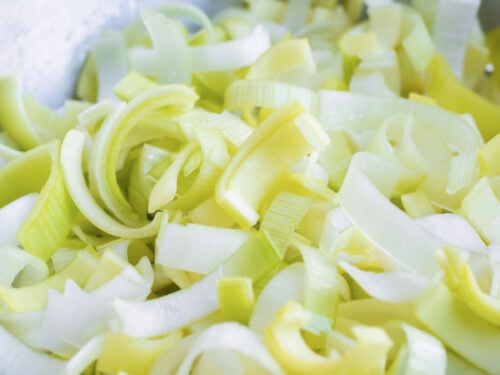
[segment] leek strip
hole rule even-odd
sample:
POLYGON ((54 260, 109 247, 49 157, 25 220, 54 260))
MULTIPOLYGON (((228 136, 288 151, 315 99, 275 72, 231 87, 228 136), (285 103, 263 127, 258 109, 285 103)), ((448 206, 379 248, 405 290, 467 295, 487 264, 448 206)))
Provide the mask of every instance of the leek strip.
POLYGON ((373 171, 376 165, 382 166, 386 170, 393 168, 393 165, 375 155, 359 151, 353 158, 341 189, 337 197, 340 205, 349 219, 369 238, 377 245, 392 262, 405 269, 427 278, 432 278, 438 271, 437 264, 434 260, 434 252, 445 243, 420 226, 413 220, 391 203, 378 189, 382 184, 387 184, 387 177, 376 175, 373 171), (362 203, 358 197, 364 197, 362 203), (390 234, 386 228, 391 228, 390 234))
POLYGON ((36 204, 39 194, 35 193, 31 193, 15 200, 5 206, 0 208, 0 247, 8 245, 17 245, 18 241, 16 234, 25 221, 36 204))
POLYGON ((445 274, 444 280, 450 291, 454 292, 467 307, 477 315, 486 321, 496 326, 500 326, 500 300, 485 293, 481 290, 475 277, 467 261, 469 254, 461 251, 452 247, 445 247, 436 254, 439 263, 445 274))
POLYGON ((343 129, 353 132, 376 130, 388 116, 397 113, 405 113, 413 116, 417 125, 437 133, 449 148, 457 153, 451 160, 448 173, 447 194, 453 194, 468 186, 474 181, 477 153, 482 141, 480 136, 475 128, 461 117, 440 108, 400 98, 388 98, 364 96, 351 93, 328 91, 320 91, 320 106, 321 112, 319 118, 326 130, 335 129, 343 129))
POLYGON ((401 322, 400 327, 406 338, 406 342, 399 351, 395 360, 391 365, 387 375, 410 375, 414 374, 445 375, 447 366, 447 353, 442 343, 433 336, 407 324, 401 322))
POLYGON ((267 191, 276 177, 290 168, 311 151, 320 150, 329 144, 329 137, 321 130, 321 125, 296 102, 292 102, 267 118, 247 140, 231 160, 220 178, 216 188, 215 195, 218 203, 244 228, 252 227, 259 219, 258 211, 267 191))
POLYGON ((246 80, 239 80, 231 84, 227 89, 225 93, 225 100, 224 105, 227 110, 246 109, 252 109, 256 107, 271 108, 279 108, 289 103, 293 100, 297 101, 307 110, 314 114, 318 113, 318 94, 308 89, 285 83, 274 81, 246 80))
POLYGON ((120 80, 114 87, 114 92, 117 97, 125 101, 129 101, 138 96, 146 92, 154 89, 160 86, 157 83, 143 75, 140 74, 134 71, 131 71, 120 80))
POLYGON ((97 227, 105 232, 115 236, 126 238, 139 238, 150 237, 154 235, 158 232, 160 221, 160 215, 156 215, 152 222, 141 228, 130 228, 118 222, 108 215, 96 202, 90 193, 86 185, 82 169, 82 153, 85 141, 85 136, 83 132, 76 130, 71 130, 66 136, 62 146, 61 155, 61 162, 65 180, 68 191, 73 200, 83 215, 97 227))
POLYGON ((17 288, 6 288, 0 287, 0 300, 3 299, 11 311, 19 312, 35 310, 41 310, 46 308, 47 303, 48 289, 51 288, 60 291, 62 291, 67 280, 71 279, 79 285, 83 285, 89 277, 97 263, 96 256, 86 249, 79 251, 74 259, 61 271, 49 277, 39 284, 17 288))
POLYGON ((49 355, 35 351, 19 341, 0 324, 0 356, 2 359, 0 362, 0 373, 7 375, 29 374, 52 375, 63 374, 65 368, 66 362, 55 358, 49 355))
POLYGON ((266 30, 261 25, 257 25, 248 37, 216 44, 190 47, 191 59, 193 72, 219 71, 239 69, 253 64, 261 54, 265 52, 270 46, 270 39, 266 30))
POLYGON ((102 350, 104 343, 104 339, 103 335, 97 335, 91 339, 75 354, 71 358, 67 363, 65 371, 65 375, 81 375, 87 367, 91 365, 94 361, 98 359, 102 350))
POLYGON ((197 142, 191 141, 185 145, 181 151, 177 155, 172 163, 156 182, 150 193, 148 203, 148 212, 153 213, 172 201, 175 197, 178 186, 178 176, 183 166, 189 158, 196 150, 198 146, 197 142))
POLYGON ((32 192, 40 192, 35 205, 17 232, 17 238, 25 250, 44 260, 48 260, 65 239, 74 223, 77 210, 66 189, 59 160, 59 142, 55 141, 35 148, 26 153, 20 158, 16 159, 0 170, 0 180, 3 187, 0 193, 0 207, 19 197, 32 192), (31 175, 28 180, 25 175, 31 175))
POLYGON ((379 273, 364 271, 346 262, 342 261, 338 264, 345 271, 372 297, 382 301, 397 303, 405 303, 414 301, 423 291, 426 286, 426 280, 418 275, 405 271, 385 272, 379 273))
POLYGON ((217 293, 219 302, 220 310, 223 315, 225 320, 237 322, 244 325, 248 324, 251 313, 255 300, 251 279, 246 277, 224 277, 217 279, 217 293))
POLYGON ((358 326, 353 328, 353 333, 357 341, 353 348, 349 350, 342 356, 331 358, 318 354, 307 346, 300 332, 301 328, 311 320, 312 316, 303 310, 301 306, 294 302, 290 302, 281 309, 272 323, 267 328, 265 334, 266 342, 271 352, 278 360, 284 368, 294 374, 330 374, 334 373, 357 374, 384 374, 387 354, 392 343, 383 330, 377 327, 366 327, 358 326))
POLYGON ((310 0, 291 0, 289 1, 284 15, 283 24, 288 27, 292 31, 294 31, 301 27, 306 22, 308 15, 310 7, 310 0))
POLYGON ((284 373, 278 364, 261 341, 259 336, 247 328, 236 323, 228 322, 213 325, 198 336, 195 342, 185 356, 176 372, 176 375, 188 375, 197 357, 205 351, 214 348, 225 349, 235 351, 257 362, 260 366, 260 372, 265 371, 271 374, 280 375, 284 373))
POLYGON ((16 143, 20 146, 22 150, 27 150, 38 146, 42 141, 40 131, 36 125, 31 122, 24 107, 21 90, 21 85, 18 79, 13 76, 2 76, 0 79, 0 102, 2 102, 2 110, 0 110, 0 123, 2 127, 16 143))
POLYGON ((236 229, 219 228, 206 225, 189 224, 185 226, 172 223, 164 223, 161 227, 156 242, 156 252, 155 263, 182 270, 204 274, 207 274, 213 270, 231 256, 234 252, 238 250, 249 237, 252 232, 236 229))
POLYGON ((0 247, 0 285, 3 287, 10 287, 14 285, 17 287, 21 287, 35 284, 41 282, 48 276, 49 272, 47 264, 37 257, 36 257, 25 251, 13 246, 0 247))
POLYGON ((115 374, 122 371, 128 374, 135 374, 137 375, 148 374, 152 366, 161 355, 179 342, 182 337, 182 332, 176 331, 163 338, 157 339, 138 339, 115 333, 107 333, 104 337, 102 345, 102 350, 97 360, 96 371, 104 373, 115 374))
POLYGON ((479 368, 491 374, 500 372, 500 360, 496 354, 500 348, 500 329, 480 318, 466 306, 441 283, 430 288, 417 302, 415 309, 417 317, 426 327, 459 355, 479 368))
POLYGON ((89 162, 89 176, 90 184, 95 187, 106 206, 120 219, 129 225, 137 223, 137 215, 132 209, 121 191, 116 178, 117 163, 121 148, 128 134, 141 119, 154 112, 160 110, 165 114, 165 118, 186 112, 192 107, 197 97, 193 90, 185 86, 177 85, 168 85, 143 93, 125 105, 120 106, 103 124, 96 135, 89 162))

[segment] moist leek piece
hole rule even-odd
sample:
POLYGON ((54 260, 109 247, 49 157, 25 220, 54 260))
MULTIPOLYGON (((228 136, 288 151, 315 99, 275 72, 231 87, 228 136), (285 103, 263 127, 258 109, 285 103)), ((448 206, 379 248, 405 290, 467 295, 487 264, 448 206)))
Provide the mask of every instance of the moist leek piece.
POLYGON ((423 291, 426 285, 426 281, 420 276, 407 271, 402 271, 384 272, 378 273, 362 270, 342 260, 338 265, 346 272, 372 297, 382 301, 398 303, 405 303, 414 301, 423 291))
POLYGON ((401 113, 412 116, 415 122, 415 126, 428 130, 428 134, 434 134, 439 135, 433 139, 440 139, 450 149, 455 152, 450 161, 446 189, 448 195, 456 193, 469 186, 474 182, 477 155, 477 151, 481 145, 482 141, 476 129, 463 118, 440 108, 401 98, 390 98, 366 96, 343 92, 320 91, 320 103, 321 113, 319 118, 326 130, 337 129, 344 129, 350 132, 367 132, 377 130, 389 116, 401 113))
POLYGON ((427 68, 435 53, 435 47, 425 25, 420 20, 415 22, 415 24, 411 32, 406 36, 402 42, 403 47, 414 69, 418 72, 422 72, 427 68))
POLYGON ((274 375, 283 375, 284 372, 257 335, 246 327, 233 322, 225 322, 212 325, 197 336, 191 336, 180 342, 178 346, 161 357, 153 367, 151 373, 152 375, 168 373, 175 373, 178 375, 186 375, 190 374, 196 360, 202 353, 211 349, 222 349, 235 352, 258 365, 255 369, 253 373, 266 373, 274 375), (177 348, 182 349, 176 351, 177 348))
POLYGON ((245 78, 255 80, 275 80, 293 84, 294 83, 300 84, 302 80, 305 81, 315 72, 316 68, 312 53, 311 48, 307 39, 292 39, 288 40, 284 40, 275 44, 260 57, 250 68, 245 78))
POLYGON ((0 356, 2 359, 0 362, 0 372, 5 375, 28 374, 34 374, 47 375, 62 374, 65 369, 66 362, 55 358, 48 354, 36 351, 21 342, 0 324, 0 356))
POLYGON ((218 203, 244 228, 252 227, 259 219, 258 213, 261 203, 274 179, 289 169, 311 151, 323 149, 329 143, 329 137, 321 130, 321 125, 296 102, 292 102, 274 113, 264 121, 248 139, 233 157, 220 178, 216 187, 215 195, 218 203))
POLYGON ((254 307, 249 323, 250 328, 260 334, 263 334, 265 329, 273 320, 276 314, 287 302, 292 300, 300 303, 303 299, 305 283, 304 272, 304 265, 301 261, 290 265, 285 268, 277 274, 267 283, 262 291, 259 295, 254 307))
POLYGON ((396 358, 392 363, 387 374, 390 375, 416 375, 420 374, 439 375, 445 375, 447 366, 447 354, 443 345, 440 341, 430 334, 404 323, 400 323, 399 328, 405 335, 406 341, 399 350, 396 358))
POLYGON ((229 86, 225 93, 225 100, 224 105, 227 110, 252 110, 256 107, 269 108, 279 108, 294 100, 298 101, 304 108, 314 114, 318 113, 318 94, 311 90, 294 85, 281 82, 264 80, 247 80, 240 80, 236 81, 229 86))
POLYGON ((274 320, 267 328, 265 332, 266 342, 271 352, 278 360, 283 367, 294 374, 330 374, 334 373, 357 374, 384 374, 386 362, 386 356, 392 344, 390 339, 381 328, 357 326, 353 328, 353 334, 356 340, 353 346, 344 353, 335 355, 330 358, 316 353, 308 347, 301 334, 301 330, 312 318, 311 314, 306 313, 297 302, 289 302, 279 311, 274 320))
MULTIPOLYGON (((360 152, 354 156, 340 191, 337 196, 340 205, 349 219, 365 236, 369 238, 382 250, 390 265, 407 270, 426 278, 431 278, 437 274, 438 270, 437 264, 434 260, 434 252, 442 246, 445 242, 423 228, 387 199, 382 193, 382 189, 391 191, 391 183, 394 187, 395 181, 390 181, 391 177, 389 172, 395 165, 373 154, 360 152), (376 171, 386 170, 385 177, 376 171), (365 197, 361 201, 358 197, 365 197)), ((397 173, 394 177, 398 178, 397 173)))
POLYGON ((95 137, 89 163, 89 180, 91 185, 95 187, 107 208, 118 218, 129 225, 137 224, 137 215, 132 209, 120 189, 116 176, 117 164, 121 149, 128 134, 134 129, 135 125, 145 117, 159 111, 163 115, 162 119, 167 120, 172 116, 184 113, 192 107, 197 97, 192 89, 182 85, 167 85, 146 92, 138 96, 126 105, 119 106, 117 110, 105 120, 95 137))
POLYGON ((428 289, 416 303, 415 312, 419 320, 448 347, 455 351, 464 359, 488 373, 494 374, 500 372, 500 360, 496 354, 500 347, 500 329, 482 319, 471 311, 467 306, 456 297, 441 283, 428 289))
POLYGON ((0 194, 0 207, 18 198, 32 192, 41 192, 33 209, 17 232, 17 238, 24 249, 43 260, 48 260, 65 239, 73 225, 77 213, 77 209, 66 188, 60 163, 59 150, 59 141, 54 141, 38 147, 26 153, 21 157, 16 159, 0 170, 0 183, 2 187, 0 194))
POLYGON ((14 246, 4 246, 0 248, 0 286, 5 287, 12 287, 10 286, 21 287, 36 284, 44 280, 49 275, 49 270, 46 263, 39 258, 34 256, 29 253, 14 246))
POLYGON ((206 225, 192 224, 182 225, 164 222, 161 227, 156 242, 156 250, 155 263, 182 270, 204 274, 208 274, 232 255, 236 251, 241 247, 251 234, 251 232, 238 229, 219 228, 206 225))
POLYGON ((488 176, 490 177, 500 175, 500 134, 497 134, 479 149, 478 155, 480 166, 482 176, 488 176))
POLYGON ((150 223, 142 227, 136 228, 132 228, 124 225, 114 219, 105 212, 97 203, 87 188, 82 169, 82 153, 84 148, 85 136, 83 132, 76 130, 71 130, 66 136, 62 146, 61 155, 64 177, 68 191, 73 200, 80 211, 90 222, 103 231, 112 235, 125 238, 139 238, 150 237, 157 234, 160 222, 160 215, 155 216, 155 219, 150 223))
POLYGON ((217 203, 214 196, 211 196, 210 198, 203 202, 188 213, 187 215, 190 221, 195 224, 208 225, 216 227, 225 228, 233 228, 236 223, 217 203))
POLYGON ((492 243, 498 241, 500 238, 498 217, 500 216, 500 202, 492 186, 491 181, 488 177, 482 177, 462 201, 461 208, 464 216, 487 242, 492 243))
POLYGON ((488 141, 500 132, 498 121, 500 117, 500 106, 482 97, 478 94, 468 89, 456 78, 444 59, 438 54, 432 61, 429 67, 430 79, 426 89, 426 94, 436 100, 442 107, 459 114, 470 113, 473 117, 484 140, 488 141))
POLYGON ((384 47, 388 49, 393 49, 399 41, 401 29, 402 7, 400 4, 390 4, 386 6, 376 7, 369 7, 369 28, 377 37, 377 38, 384 47))
POLYGON ((89 277, 84 286, 84 290, 88 292, 92 292, 107 282, 119 275, 128 264, 128 262, 119 256, 112 250, 108 248, 101 256, 92 273, 89 277))
POLYGON ((0 123, 2 127, 7 133, 19 146, 23 150, 27 150, 37 146, 42 142, 40 131, 35 124, 31 122, 25 110, 22 95, 20 81, 13 76, 0 76, 0 101, 3 103, 0 112, 0 123))
POLYGON ((478 316, 488 322, 496 326, 500 326, 500 300, 487 294, 480 289, 478 282, 471 269, 468 263, 469 254, 452 247, 445 247, 436 254, 439 263, 445 274, 444 281, 449 290, 453 292, 466 306, 478 316))
POLYGON ((0 299, 3 300, 10 310, 17 312, 36 310, 40 310, 46 307, 47 301, 48 289, 51 288, 59 291, 63 290, 67 279, 71 279, 79 285, 83 285, 87 280, 98 262, 95 255, 90 250, 86 249, 78 252, 76 256, 65 268, 36 285, 20 287, 21 288, 6 288, 0 287, 0 299))
POLYGON ((463 75, 463 68, 466 50, 467 45, 481 1, 477 0, 462 1, 456 0, 439 0, 433 22, 433 40, 436 47, 437 51, 443 55, 451 65, 456 75, 461 78, 463 75))
POLYGON ((19 242, 16 236, 16 234, 27 218, 36 204, 39 194, 37 193, 30 193, 14 200, 6 205, 0 208, 0 247, 10 245, 17 245, 19 242))
POLYGON ((137 337, 147 337, 167 333, 186 326, 217 311, 219 307, 217 296, 216 280, 220 277, 234 277, 238 276, 251 278, 254 284, 274 271, 282 259, 264 232, 256 232, 229 258, 220 266, 211 273, 188 288, 157 298, 141 303, 134 303, 118 300, 114 302, 114 307, 121 324, 121 331, 126 334, 137 337))
POLYGON ((217 280, 217 293, 219 302, 220 310, 223 315, 225 320, 237 322, 244 325, 248 324, 255 300, 251 279, 247 277, 223 277, 218 279, 217 280))
POLYGON ((131 71, 117 82, 114 86, 114 94, 120 99, 125 101, 129 101, 138 96, 144 93, 152 90, 160 86, 157 83, 145 76, 138 73, 134 71, 131 71))
POLYGON ((102 351, 104 343, 104 339, 103 335, 97 335, 88 341, 77 353, 73 355, 71 359, 67 361, 66 370, 66 375, 78 375, 85 374, 87 369, 98 359, 102 351))
POLYGON ((116 333, 108 333, 104 335, 104 340, 102 350, 97 361, 96 367, 97 371, 112 374, 122 371, 129 374, 145 375, 149 374, 150 369, 161 355, 179 342, 182 337, 182 332, 176 331, 162 338, 154 339, 139 339, 116 333))
POLYGON ((405 212, 411 217, 415 219, 424 216, 434 214, 435 210, 431 203, 427 194, 421 189, 418 189, 415 191, 401 196, 401 201, 405 212))

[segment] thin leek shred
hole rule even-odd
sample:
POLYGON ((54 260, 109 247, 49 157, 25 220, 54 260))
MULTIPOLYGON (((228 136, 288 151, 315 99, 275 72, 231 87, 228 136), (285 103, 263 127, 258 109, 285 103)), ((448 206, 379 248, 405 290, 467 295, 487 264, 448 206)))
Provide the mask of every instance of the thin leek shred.
POLYGON ((17 232, 16 236, 24 249, 45 261, 49 259, 65 239, 73 225, 77 212, 76 206, 71 199, 64 182, 59 154, 60 146, 58 141, 53 141, 29 151, 20 158, 14 160, 0 171, 0 180, 3 187, 0 196, 0 207, 19 197, 29 193, 36 192, 40 193, 32 210, 17 232), (26 179, 26 175, 31 175, 30 179, 26 179))
POLYGON ((218 182, 216 189, 216 198, 219 204, 243 227, 253 226, 259 219, 258 211, 263 198, 272 181, 280 174, 284 172, 296 163, 310 151, 323 149, 329 142, 329 137, 321 130, 321 125, 296 102, 293 102, 281 108, 260 125, 233 157, 218 182))

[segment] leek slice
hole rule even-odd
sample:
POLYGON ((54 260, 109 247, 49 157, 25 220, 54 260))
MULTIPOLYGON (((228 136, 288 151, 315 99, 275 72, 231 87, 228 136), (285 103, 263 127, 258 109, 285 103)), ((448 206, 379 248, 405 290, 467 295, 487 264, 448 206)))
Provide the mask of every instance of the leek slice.
POLYGON ((444 375, 447 367, 447 353, 442 343, 437 339, 431 335, 407 324, 403 323, 399 326, 406 338, 406 342, 399 351, 387 374, 390 375, 398 375, 402 374, 409 375, 415 374, 444 375))
POLYGON ((292 373, 297 374, 312 374, 350 373, 363 374, 384 374, 387 353, 392 344, 389 338, 382 329, 373 327, 353 327, 353 333, 357 341, 352 349, 347 351, 343 356, 333 354, 331 358, 320 355, 311 350, 304 341, 299 330, 311 319, 311 315, 305 312, 300 305, 294 302, 290 302, 279 311, 275 319, 266 330, 265 335, 266 341, 271 351, 278 359, 282 366, 292 373))
POLYGON ((90 184, 95 187, 106 206, 120 219, 129 224, 137 224, 137 215, 132 209, 120 189, 116 177, 117 164, 120 151, 127 135, 141 119, 156 111, 162 111, 166 118, 186 112, 192 107, 197 97, 193 90, 187 87, 178 85, 167 85, 144 93, 138 96, 126 105, 119 106, 113 114, 107 118, 96 135, 89 162, 89 176, 90 184))
POLYGON ((427 328, 463 358, 488 373, 495 373, 500 371, 500 360, 495 355, 500 345, 500 333, 499 328, 481 319, 448 290, 442 283, 428 289, 417 302, 415 309, 417 317, 427 328))
POLYGON ((296 102, 292 103, 280 109, 262 123, 233 157, 220 178, 215 191, 217 202, 244 228, 252 227, 259 219, 258 211, 266 192, 276 177, 287 170, 311 151, 323 149, 329 142, 329 137, 321 130, 321 125, 296 102))
POLYGON ((31 193, 21 197, 0 208, 0 247, 8 245, 17 245, 18 241, 16 237, 16 234, 25 221, 36 204, 39 194, 35 193, 31 193))
POLYGON ((220 309, 223 315, 225 320, 234 321, 244 325, 248 323, 254 303, 254 292, 252 286, 252 279, 245 277, 224 277, 217 279, 217 291, 220 309))
POLYGON ((83 132, 76 130, 71 130, 66 136, 61 149, 62 168, 67 188, 70 195, 80 211, 87 218, 97 227, 105 232, 119 237, 128 238, 139 238, 150 237, 157 233, 160 222, 160 215, 157 215, 153 221, 141 228, 131 228, 120 223, 108 215, 97 203, 92 196, 86 185, 82 169, 82 153, 85 141, 85 136, 83 132))
POLYGON ((17 232, 17 238, 25 250, 44 260, 48 260, 65 239, 74 223, 77 212, 76 207, 72 201, 64 182, 60 161, 58 140, 35 148, 26 153, 20 158, 14 160, 0 171, 0 181, 4 187, 0 193, 0 207, 19 197, 32 192, 41 192, 33 209, 17 232), (26 175, 30 175, 31 179, 26 179, 26 175), (47 223, 52 223, 48 227, 47 223))
POLYGON ((39 258, 34 256, 29 253, 14 246, 4 246, 0 248, 0 285, 3 287, 10 287, 14 285, 17 287, 21 287, 36 284, 48 277, 49 271, 46 263, 39 258))
POLYGON ((64 374, 66 361, 59 360, 44 353, 34 351, 19 341, 0 324, 0 355, 2 359, 0 362, 0 372, 6 375, 29 374, 51 375, 58 374, 64 374))
POLYGON ((98 359, 102 350, 104 342, 104 338, 103 335, 97 335, 91 339, 75 354, 72 357, 67 363, 66 368, 66 375, 80 375, 93 363, 98 359))
POLYGON ((434 258, 435 251, 442 246, 444 242, 423 228, 395 206, 379 191, 380 187, 387 187, 390 182, 387 175, 383 177, 375 172, 376 168, 382 168, 387 171, 395 167, 379 157, 365 152, 359 152, 353 157, 352 162, 341 189, 337 196, 340 205, 349 219, 369 238, 379 247, 389 259, 400 267, 427 278, 430 278, 437 274, 438 268, 434 258), (366 199, 362 202, 358 201, 360 196, 366 199), (386 228, 392 228, 389 235, 386 228))

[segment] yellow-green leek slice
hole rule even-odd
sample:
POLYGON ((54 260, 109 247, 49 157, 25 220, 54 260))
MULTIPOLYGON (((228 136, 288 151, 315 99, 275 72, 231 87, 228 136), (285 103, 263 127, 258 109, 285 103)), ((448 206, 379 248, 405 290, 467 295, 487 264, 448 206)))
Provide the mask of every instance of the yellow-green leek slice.
POLYGON ((296 102, 292 102, 274 113, 264 121, 246 141, 231 160, 218 182, 215 193, 218 202, 242 227, 247 228, 253 226, 259 219, 258 211, 267 191, 275 178, 290 168, 311 151, 323 149, 329 142, 329 138, 323 131, 320 124, 296 102))
POLYGON ((17 238, 24 249, 44 260, 48 260, 65 239, 73 225, 77 213, 77 209, 70 196, 65 185, 61 166, 59 153, 60 145, 57 140, 38 147, 26 153, 21 157, 16 159, 0 170, 0 183, 2 187, 0 194, 0 206, 3 206, 17 198, 32 192, 40 192, 34 208, 17 232, 17 238))
POLYGON ((225 320, 237 322, 244 325, 248 324, 255 300, 251 279, 247 277, 223 277, 218 279, 217 280, 217 292, 220 308, 225 320))

